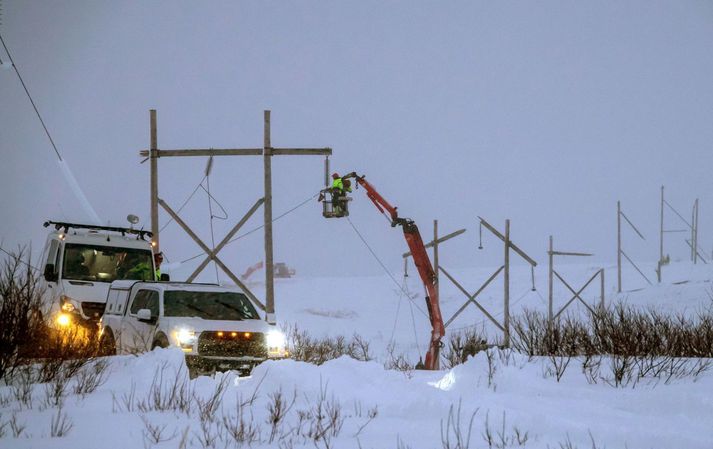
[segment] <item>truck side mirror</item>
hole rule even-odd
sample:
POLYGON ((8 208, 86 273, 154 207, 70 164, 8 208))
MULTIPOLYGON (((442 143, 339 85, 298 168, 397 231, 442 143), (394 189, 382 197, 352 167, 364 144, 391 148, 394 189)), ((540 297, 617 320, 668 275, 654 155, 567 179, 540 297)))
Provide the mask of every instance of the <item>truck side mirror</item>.
POLYGON ((139 309, 136 315, 138 320, 142 322, 144 322, 148 324, 155 324, 157 320, 157 317, 152 317, 150 309, 139 309))
POLYGON ((56 282, 58 279, 58 275, 55 271, 55 267, 54 264, 46 264, 44 268, 44 272, 43 274, 46 281, 51 282, 56 282))
POLYGON ((160 277, 160 281, 166 282, 170 281, 170 276, 166 273, 162 273, 160 277))

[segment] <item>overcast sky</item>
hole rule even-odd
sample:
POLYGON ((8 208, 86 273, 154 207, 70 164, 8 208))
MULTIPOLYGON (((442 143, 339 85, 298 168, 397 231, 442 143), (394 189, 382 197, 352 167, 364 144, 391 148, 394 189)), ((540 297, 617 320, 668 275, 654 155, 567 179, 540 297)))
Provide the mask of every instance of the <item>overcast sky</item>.
MULTIPOLYGON (((333 147, 332 171, 363 173, 404 216, 416 219, 427 241, 432 237, 432 220, 437 217, 442 234, 465 226, 469 232, 442 247, 441 262, 446 267, 501 264, 502 249, 488 236, 485 251, 478 252, 478 214, 502 229, 504 218, 512 219, 512 239, 543 264, 550 233, 559 249, 595 252, 597 263, 612 263, 616 256, 616 200, 647 237, 644 243, 627 229, 624 238, 627 252, 638 260, 657 260, 659 188, 665 183, 668 200, 688 218, 695 197, 701 200, 699 243, 709 255, 713 248, 713 155, 713 3, 706 1, 489 2, 461 1, 145 2, 3 0, 1 32, 60 150, 100 217, 114 225, 124 225, 127 213, 138 214, 149 229, 149 168, 137 154, 149 144, 149 108, 158 109, 159 148, 261 147, 263 109, 272 109, 272 142, 275 147, 333 147)), ((59 171, 55 155, 13 70, 0 70, 0 235, 4 249, 31 242, 36 254, 44 244, 43 220, 89 220, 59 171)), ((314 200, 275 223, 275 258, 306 274, 378 274, 381 270, 346 220, 322 220, 320 205, 314 200)), ((213 194, 229 213, 227 221, 214 220, 217 242, 262 194, 262 160, 258 157, 216 159, 210 181, 213 194)), ((316 193, 323 185, 323 157, 274 157, 274 215, 290 209, 316 193)), ((398 272, 406 245, 359 189, 353 196, 351 220, 390 269, 398 272)), ((205 158, 159 160, 159 195, 177 209, 203 177, 205 158)), ((224 249, 224 260, 238 272, 262 258, 262 234, 257 232, 224 249)), ((182 261, 202 251, 172 223, 161 236, 162 248, 170 261, 182 261)), ((200 191, 181 213, 205 241, 211 241, 207 197, 200 191)), ((668 235, 665 245, 674 258, 687 256, 681 235, 668 235)), ((674 214, 667 214, 667 228, 682 228, 674 214)), ((261 223, 262 210, 245 227, 246 231, 261 223)), ((188 273, 200 260, 185 265, 188 273)))

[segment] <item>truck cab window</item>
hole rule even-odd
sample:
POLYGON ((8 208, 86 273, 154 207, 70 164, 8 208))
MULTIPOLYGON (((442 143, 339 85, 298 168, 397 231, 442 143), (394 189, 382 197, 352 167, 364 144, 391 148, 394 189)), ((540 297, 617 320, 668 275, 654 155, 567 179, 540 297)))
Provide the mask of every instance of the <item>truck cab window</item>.
POLYGON ((147 292, 147 296, 145 308, 150 309, 152 317, 159 317, 159 292, 152 290, 147 292))
POLYGON ((112 282, 117 279, 154 280, 152 257, 151 251, 136 249, 111 247, 107 246, 74 244, 67 243, 64 250, 63 279, 104 282, 112 282))
POLYGON ((140 310, 146 308, 148 294, 151 292, 148 290, 141 290, 136 293, 134 298, 130 310, 130 314, 134 315, 140 310))

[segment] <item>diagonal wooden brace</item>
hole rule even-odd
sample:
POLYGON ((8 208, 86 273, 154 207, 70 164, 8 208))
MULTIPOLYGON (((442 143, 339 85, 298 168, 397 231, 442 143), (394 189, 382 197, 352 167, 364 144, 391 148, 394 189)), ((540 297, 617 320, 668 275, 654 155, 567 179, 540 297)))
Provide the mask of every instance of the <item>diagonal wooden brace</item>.
POLYGON ((575 299, 579 299, 593 314, 594 312, 593 308, 583 300, 580 295, 596 277, 600 275, 601 270, 596 272, 578 291, 575 291, 557 272, 553 270, 554 275, 575 295, 560 309, 561 310, 554 315, 554 318, 557 318, 575 299))
POLYGON ((445 325, 446 328, 464 309, 471 302, 493 322, 500 330, 505 331, 504 327, 479 303, 475 299, 497 276, 504 268, 502 265, 472 296, 442 267, 439 268, 454 285, 469 298, 453 316, 449 319, 445 325))
MULTIPOLYGON (((207 254, 213 253, 188 226, 163 200, 159 198, 158 202, 174 220, 207 254)), ((236 285, 242 289, 245 293, 261 310, 265 311, 265 307, 249 289, 242 283, 238 277, 234 275, 216 255, 212 255, 212 259, 236 285)))
POLYGON ((257 210, 264 202, 264 198, 260 198, 245 215, 225 237, 215 248, 213 251, 209 251, 206 258, 194 271, 187 279, 187 282, 192 282, 198 275, 217 255, 220 250, 226 245, 227 245, 232 238, 238 231, 257 210))

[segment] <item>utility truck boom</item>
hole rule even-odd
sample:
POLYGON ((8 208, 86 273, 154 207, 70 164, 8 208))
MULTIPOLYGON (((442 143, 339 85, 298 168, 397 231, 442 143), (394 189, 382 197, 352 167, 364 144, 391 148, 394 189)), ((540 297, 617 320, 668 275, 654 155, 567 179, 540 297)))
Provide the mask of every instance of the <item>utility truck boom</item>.
MULTIPOLYGON (((397 207, 393 206, 362 176, 352 172, 342 177, 343 180, 354 178, 357 184, 365 189, 367 196, 381 213, 386 214, 390 220, 392 227, 401 226, 408 246, 411 252, 426 294, 426 301, 431 327, 431 337, 428 352, 426 353, 424 367, 429 370, 435 370, 439 368, 439 357, 442 338, 445 334, 445 330, 439 304, 438 291, 436 287, 437 278, 417 226, 414 221, 408 218, 399 217, 397 207)), ((337 206, 339 211, 343 211, 344 215, 348 215, 346 197, 340 196, 343 203, 337 206)), ((335 201, 334 193, 331 198, 335 201)))

